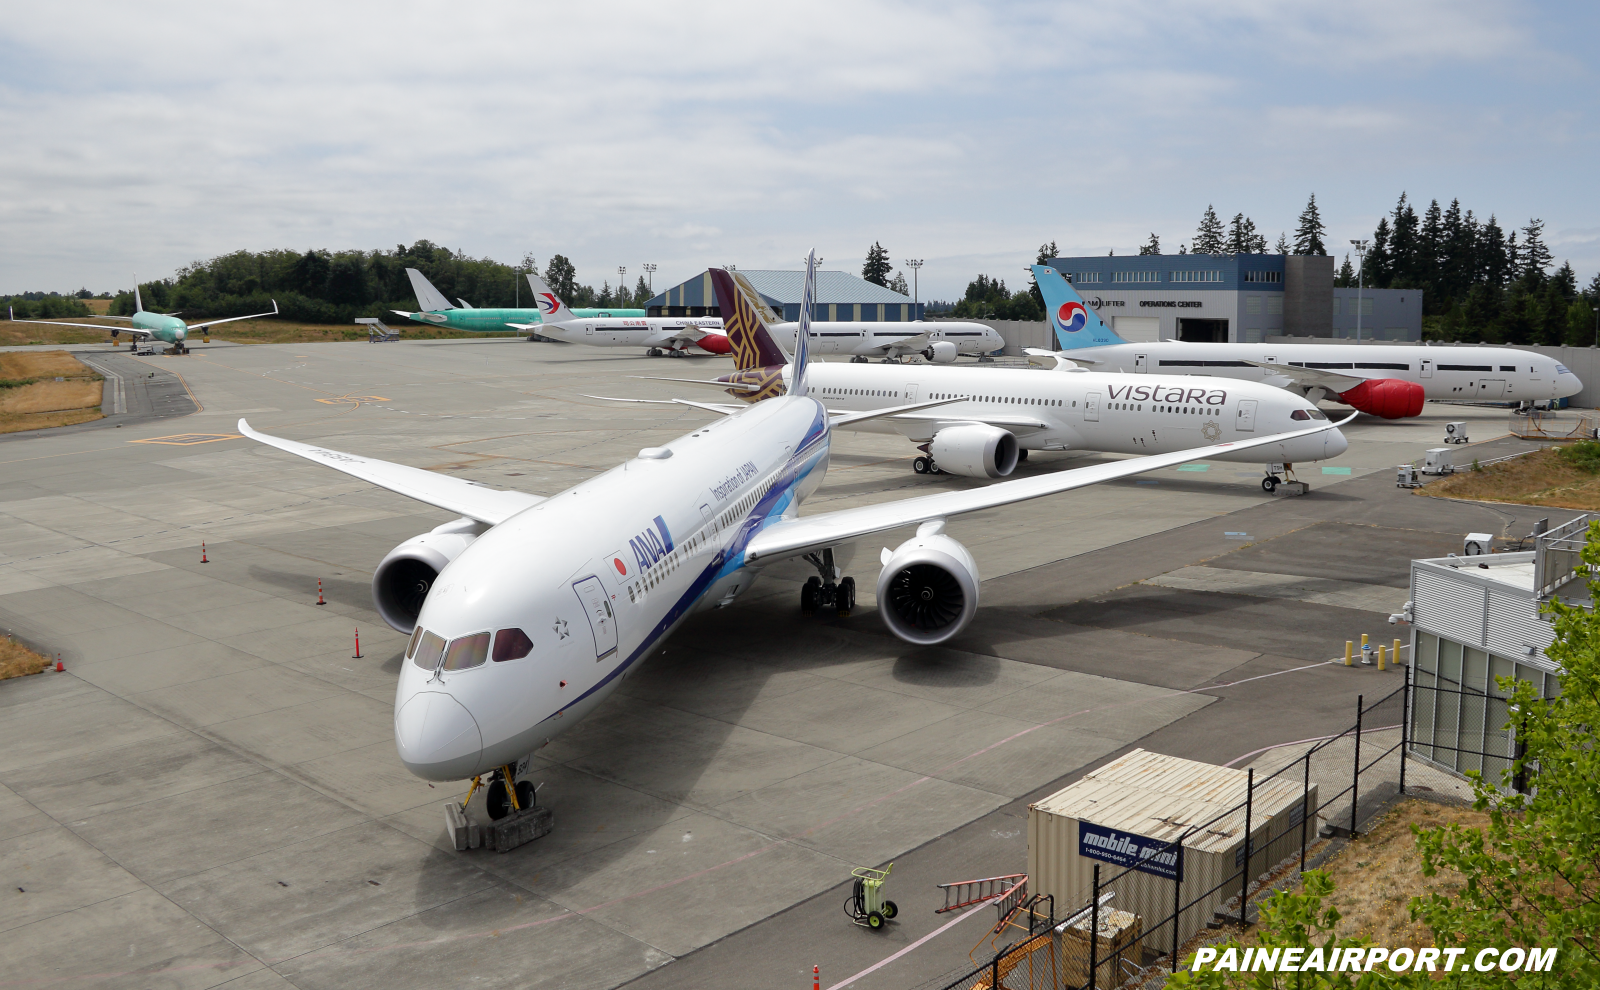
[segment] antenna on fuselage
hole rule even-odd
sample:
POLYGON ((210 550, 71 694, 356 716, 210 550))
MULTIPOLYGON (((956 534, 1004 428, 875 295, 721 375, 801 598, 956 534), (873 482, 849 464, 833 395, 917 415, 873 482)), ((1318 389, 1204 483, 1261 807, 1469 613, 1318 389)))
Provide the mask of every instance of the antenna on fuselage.
POLYGON ((817 261, 814 249, 807 255, 807 265, 802 295, 789 390, 790 395, 806 395, 805 372, 808 357, 809 331, 815 302, 816 288, 816 267, 817 261))

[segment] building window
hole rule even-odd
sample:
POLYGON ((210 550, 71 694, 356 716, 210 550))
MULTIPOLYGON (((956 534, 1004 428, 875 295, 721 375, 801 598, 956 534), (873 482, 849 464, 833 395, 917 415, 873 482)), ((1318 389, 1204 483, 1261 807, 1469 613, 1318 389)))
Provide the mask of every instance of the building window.
POLYGON ((1257 296, 1248 296, 1246 299, 1246 314, 1252 316, 1257 316, 1261 315, 1262 311, 1261 297, 1257 296))
POLYGON ((1267 309, 1267 315, 1280 316, 1283 314, 1283 299, 1281 294, 1274 294, 1266 297, 1267 309))
POLYGON ((1280 283, 1282 280, 1281 273, 1274 271, 1248 271, 1244 273, 1243 282, 1266 283, 1280 283))
POLYGON ((1176 271, 1171 273, 1171 282, 1223 282, 1221 271, 1176 271))
POLYGON ((1341 314, 1341 301, 1339 297, 1334 297, 1332 300, 1332 316, 1338 316, 1341 314))
POLYGON ((1374 300, 1372 298, 1364 297, 1360 301, 1360 312, 1362 316, 1369 316, 1373 315, 1374 300))
POLYGON ((1099 283, 1102 281, 1101 273, 1097 272, 1079 272, 1068 274, 1068 281, 1074 284, 1099 283))
POLYGON ((1151 283, 1160 281, 1160 276, 1158 272, 1151 271, 1131 272, 1113 272, 1113 283, 1151 283))

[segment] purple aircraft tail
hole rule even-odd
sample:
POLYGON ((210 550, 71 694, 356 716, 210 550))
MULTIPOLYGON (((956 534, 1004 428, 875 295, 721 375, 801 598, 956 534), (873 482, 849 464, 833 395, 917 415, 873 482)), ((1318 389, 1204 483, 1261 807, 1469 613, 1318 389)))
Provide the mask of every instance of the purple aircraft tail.
POLYGON ((736 368, 741 371, 746 371, 785 366, 790 359, 778 345, 758 313, 741 292, 727 270, 712 268, 709 272, 736 368))

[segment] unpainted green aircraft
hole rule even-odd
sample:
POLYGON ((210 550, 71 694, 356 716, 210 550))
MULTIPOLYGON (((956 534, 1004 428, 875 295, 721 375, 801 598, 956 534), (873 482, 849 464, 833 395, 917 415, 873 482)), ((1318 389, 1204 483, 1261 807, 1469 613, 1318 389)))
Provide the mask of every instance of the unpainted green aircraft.
MULTIPOLYGON (((526 325, 543 323, 539 308, 475 308, 462 299, 457 308, 417 269, 407 268, 418 302, 420 311, 412 312, 397 310, 392 311, 418 323, 474 332, 530 332, 530 340, 537 330, 529 330, 526 325)), ((588 309, 572 311, 575 316, 587 318, 645 316, 644 309, 588 309)))
POLYGON ((173 314, 161 314, 144 311, 137 283, 134 290, 136 312, 131 316, 106 316, 102 318, 129 322, 131 326, 126 327, 104 324, 87 324, 50 320, 15 320, 13 307, 7 311, 13 322, 41 323, 56 326, 70 326, 109 330, 114 340, 120 333, 127 333, 137 338, 129 346, 136 348, 139 340, 156 340, 172 345, 174 354, 185 354, 189 353, 185 340, 197 330, 203 335, 213 326, 223 323, 278 315, 278 307, 275 301, 271 312, 221 319, 190 325, 173 314))

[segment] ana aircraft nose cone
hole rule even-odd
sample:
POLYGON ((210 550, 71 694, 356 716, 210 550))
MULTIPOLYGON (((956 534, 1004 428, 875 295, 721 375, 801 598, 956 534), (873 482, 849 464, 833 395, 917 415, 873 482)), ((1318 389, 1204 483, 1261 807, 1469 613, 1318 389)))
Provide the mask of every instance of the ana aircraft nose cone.
POLYGON ((414 695, 396 712, 395 725, 396 742, 400 758, 411 772, 426 779, 445 781, 464 779, 476 772, 482 749, 482 738, 476 722, 468 710, 448 694, 426 690, 414 695))

